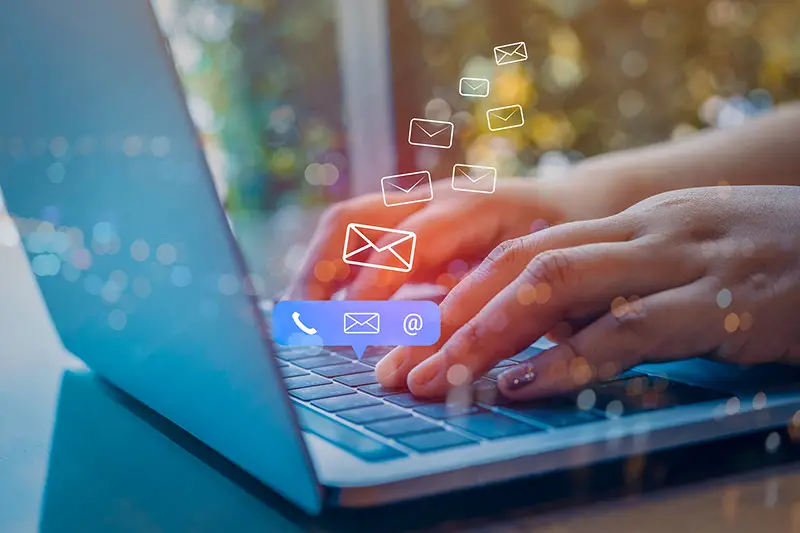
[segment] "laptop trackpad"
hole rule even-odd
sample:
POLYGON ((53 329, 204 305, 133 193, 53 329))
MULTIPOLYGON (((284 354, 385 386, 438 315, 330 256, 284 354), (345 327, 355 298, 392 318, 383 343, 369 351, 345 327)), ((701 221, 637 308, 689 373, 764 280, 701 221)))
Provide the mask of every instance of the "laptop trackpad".
POLYGON ((664 363, 640 365, 637 369, 652 374, 664 375, 671 380, 736 394, 750 394, 762 391, 771 391, 800 389, 800 367, 774 364, 751 366, 742 366, 700 358, 687 359, 689 360, 664 363))

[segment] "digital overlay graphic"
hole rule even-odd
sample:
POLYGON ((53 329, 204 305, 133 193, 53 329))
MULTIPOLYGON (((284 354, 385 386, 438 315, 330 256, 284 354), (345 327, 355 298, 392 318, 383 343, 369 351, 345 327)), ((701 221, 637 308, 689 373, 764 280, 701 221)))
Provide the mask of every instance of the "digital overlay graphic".
POLYGON ((440 307, 431 301, 391 300, 387 301, 282 301, 276 304, 272 312, 272 334, 277 344, 284 346, 351 346, 360 360, 368 346, 429 346, 438 342, 441 331, 440 307))

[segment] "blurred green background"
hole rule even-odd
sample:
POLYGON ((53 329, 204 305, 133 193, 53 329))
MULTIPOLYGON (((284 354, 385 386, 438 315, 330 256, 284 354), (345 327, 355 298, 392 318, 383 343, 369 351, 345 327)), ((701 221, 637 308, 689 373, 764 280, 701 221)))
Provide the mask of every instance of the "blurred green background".
POLYGON ((390 44, 390 69, 398 171, 428 169, 441 178, 455 162, 497 165, 503 175, 533 176, 560 172, 572 162, 588 156, 683 136, 705 127, 728 127, 800 94, 800 1, 661 0, 153 0, 188 92, 191 112, 203 135, 212 169, 230 211, 273 211, 287 205, 317 206, 348 197, 354 177, 349 174, 337 17, 342 1, 352 10, 368 2, 386 2, 386 37, 390 44), (409 118, 422 116, 455 122, 458 140, 450 151, 418 149, 405 143, 409 118), (493 135, 480 118, 489 107, 521 103, 526 111, 525 127, 493 135), (530 60, 510 66, 496 67, 492 47, 520 40, 527 42, 530 60), (460 76, 490 77, 493 91, 488 99, 466 99, 457 95, 460 76))

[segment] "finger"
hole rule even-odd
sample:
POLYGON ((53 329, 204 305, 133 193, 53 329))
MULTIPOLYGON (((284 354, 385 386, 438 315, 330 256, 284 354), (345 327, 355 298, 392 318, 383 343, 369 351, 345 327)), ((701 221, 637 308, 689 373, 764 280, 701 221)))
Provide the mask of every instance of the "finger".
POLYGON ((693 283, 653 294, 607 314, 563 343, 502 374, 498 380, 501 392, 510 399, 521 400, 561 394, 578 389, 597 379, 608 379, 648 358, 660 359, 685 357, 708 351, 717 345, 724 329, 708 327, 721 312, 714 300, 714 284, 707 277, 693 283))
POLYGON ((588 242, 598 242, 627 239, 628 235, 618 221, 609 219, 571 223, 550 228, 522 238, 502 243, 466 278, 453 289, 441 305, 442 321, 442 332, 439 342, 432 347, 398 348, 386 356, 376 368, 378 379, 386 386, 404 386, 410 371, 441 348, 449 338, 474 316, 494 297, 520 274, 533 256, 550 249, 573 246, 588 242))
MULTIPOLYGON (((397 229, 414 233, 417 237, 416 255, 412 271, 405 273, 389 271, 382 268, 395 258, 385 251, 373 252, 367 262, 379 266, 375 269, 361 269, 347 290, 347 299, 371 300, 383 300, 392 296, 401 286, 410 281, 421 271, 441 273, 455 259, 473 258, 479 254, 484 254, 501 241, 501 227, 500 214, 496 209, 484 208, 483 204, 470 204, 476 206, 455 212, 450 205, 438 206, 434 205, 407 218, 397 229)), ((382 246, 392 241, 379 243, 382 246)))
POLYGON ((621 294, 631 295, 650 294, 694 281, 702 275, 702 267, 675 250, 667 249, 655 254, 652 243, 642 240, 618 243, 596 243, 545 252, 533 259, 521 275, 447 341, 440 351, 410 373, 408 383, 414 393, 427 396, 443 394, 449 387, 445 372, 454 365, 464 365, 473 376, 481 375, 501 360, 517 354, 564 320, 573 320, 607 311, 614 300, 621 294))
POLYGON ((545 334, 544 337, 554 343, 560 343, 574 335, 577 331, 583 327, 578 325, 576 321, 564 320, 554 325, 552 329, 545 334))
MULTIPOLYGON (((570 338, 583 329, 601 317, 607 310, 603 311, 575 319, 565 320, 558 323, 548 332, 543 336, 552 342, 556 343, 560 343, 570 338)), ((621 300, 627 301, 624 297, 621 300)), ((612 301, 612 307, 615 305, 612 301)))
POLYGON ((285 295, 285 299, 327 300, 347 283, 355 274, 355 268, 345 264, 342 259, 342 245, 348 224, 355 222, 376 224, 382 226, 393 227, 399 224, 410 215, 421 209, 424 204, 412 204, 385 209, 382 195, 369 195, 333 206, 322 215, 318 228, 310 243, 307 256, 285 295))

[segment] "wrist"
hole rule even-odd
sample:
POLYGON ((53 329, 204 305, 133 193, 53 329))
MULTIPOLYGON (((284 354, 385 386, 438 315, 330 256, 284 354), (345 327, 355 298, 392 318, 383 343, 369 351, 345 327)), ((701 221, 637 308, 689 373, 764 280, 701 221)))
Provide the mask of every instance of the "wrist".
POLYGON ((602 218, 615 215, 648 196, 642 187, 624 173, 617 170, 593 164, 580 164, 572 169, 565 175, 554 178, 541 178, 538 182, 539 195, 547 202, 556 208, 560 216, 561 222, 569 222, 602 218))
POLYGON ((657 165, 647 165, 648 156, 643 149, 609 154, 588 159, 576 165, 564 176, 542 179, 539 183, 547 196, 558 205, 565 222, 602 218, 614 215, 651 196, 670 190, 669 183, 657 165))

